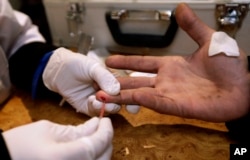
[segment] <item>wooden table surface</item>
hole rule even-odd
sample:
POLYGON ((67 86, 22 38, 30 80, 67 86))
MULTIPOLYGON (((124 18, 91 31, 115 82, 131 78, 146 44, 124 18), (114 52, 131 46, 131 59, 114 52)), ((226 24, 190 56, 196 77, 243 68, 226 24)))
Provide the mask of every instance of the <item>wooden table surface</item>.
MULTIPOLYGON (((233 142, 227 137, 227 130, 224 123, 210 123, 202 121, 181 118, 173 116, 162 115, 142 107, 139 113, 135 115, 127 113, 124 108, 117 114, 109 116, 112 120, 115 132, 113 142, 114 146, 112 160, 229 160, 229 144, 233 142)), ((42 119, 46 119, 58 123, 76 125, 84 122, 89 119, 89 117, 75 111, 70 105, 66 104, 61 107, 58 104, 58 102, 50 99, 36 100, 32 100, 29 94, 20 91, 16 91, 13 95, 0 109, 0 128, 6 130, 20 125, 25 124, 42 119)))

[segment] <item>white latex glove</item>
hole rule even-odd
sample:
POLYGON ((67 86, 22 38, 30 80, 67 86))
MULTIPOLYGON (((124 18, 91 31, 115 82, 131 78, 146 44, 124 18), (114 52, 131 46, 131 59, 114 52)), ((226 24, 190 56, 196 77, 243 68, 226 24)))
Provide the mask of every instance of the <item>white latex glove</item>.
POLYGON ((49 121, 43 120, 37 122, 22 126, 6 131, 2 133, 11 157, 14 160, 107 160, 111 159, 112 151, 112 147, 113 129, 110 118, 99 118, 95 117, 82 124, 77 126, 63 125, 56 124, 49 121))
MULTIPOLYGON (((96 50, 88 52, 87 56, 92 58, 99 62, 101 64, 105 66, 105 61, 108 56, 110 56, 109 52, 105 49, 96 49, 96 50)), ((126 105, 126 110, 131 113, 135 114, 139 112, 140 108, 140 106, 138 105, 126 105)), ((131 71, 131 74, 128 76, 149 76, 150 74, 150 73, 134 72, 131 71)), ((118 73, 112 73, 114 76, 118 77, 121 75, 118 73)), ((110 111, 111 107, 109 106, 105 107, 108 108, 110 111)))
MULTIPOLYGON (((106 92, 111 95, 115 95, 119 93, 120 89, 120 84, 112 74, 101 64, 97 61, 91 58, 79 53, 75 53, 67 49, 63 48, 58 48, 60 49, 55 50, 48 62, 43 73, 43 82, 47 88, 62 95, 66 101, 70 103, 78 112, 84 113, 90 116, 95 116, 99 114, 102 106, 102 102, 98 101, 94 95, 96 91, 93 87, 93 83, 94 81, 98 84, 100 88, 106 92)), ((120 110, 120 106, 116 104, 107 104, 106 113, 116 113, 120 110)))

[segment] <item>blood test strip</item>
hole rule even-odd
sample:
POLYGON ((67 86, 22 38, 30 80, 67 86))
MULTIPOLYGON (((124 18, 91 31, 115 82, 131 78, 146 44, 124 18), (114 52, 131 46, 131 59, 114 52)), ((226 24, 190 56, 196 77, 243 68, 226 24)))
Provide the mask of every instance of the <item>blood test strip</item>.
POLYGON ((102 98, 103 101, 100 113, 99 118, 102 118, 104 116, 106 103, 105 102, 105 98, 102 98))

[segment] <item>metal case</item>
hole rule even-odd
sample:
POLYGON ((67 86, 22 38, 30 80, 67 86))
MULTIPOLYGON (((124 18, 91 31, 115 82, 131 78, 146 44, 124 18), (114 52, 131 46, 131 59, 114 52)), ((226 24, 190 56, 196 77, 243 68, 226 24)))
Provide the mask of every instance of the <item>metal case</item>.
MULTIPOLYGON (((130 54, 151 54, 155 55, 170 54, 188 54, 197 49, 198 45, 182 30, 178 26, 175 21, 174 15, 174 11, 178 3, 183 2, 178 0, 166 1, 168 0, 158 0, 154 1, 150 0, 74 0, 44 0, 45 7, 49 24, 51 31, 54 44, 58 46, 73 47, 77 48, 81 52, 88 50, 90 45, 94 48, 106 48, 112 51, 130 54)), ((250 54, 250 37, 249 33, 250 29, 250 22, 249 1, 240 1, 226 0, 222 1, 214 0, 191 0, 185 1, 204 22, 216 30, 221 30, 226 32, 237 40, 239 45, 246 53, 250 54)))

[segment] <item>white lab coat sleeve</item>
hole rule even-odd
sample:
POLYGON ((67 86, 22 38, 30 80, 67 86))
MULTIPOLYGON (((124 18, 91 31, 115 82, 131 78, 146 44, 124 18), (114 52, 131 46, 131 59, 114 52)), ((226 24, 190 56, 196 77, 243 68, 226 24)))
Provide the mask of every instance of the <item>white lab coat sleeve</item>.
POLYGON ((15 12, 14 11, 15 15, 16 16, 19 23, 22 28, 22 31, 18 37, 16 42, 14 44, 10 52, 10 56, 22 46, 29 43, 34 42, 45 42, 45 40, 44 38, 39 31, 37 26, 33 25, 32 22, 28 16, 20 12, 16 11, 15 12))
POLYGON ((1 26, 0 33, 0 44, 6 54, 8 58, 23 45, 33 42, 45 42, 44 38, 40 33, 37 27, 37 26, 34 25, 29 17, 23 13, 16 11, 13 10, 8 0, 1 0, 0 3, 0 22, 1 26))

